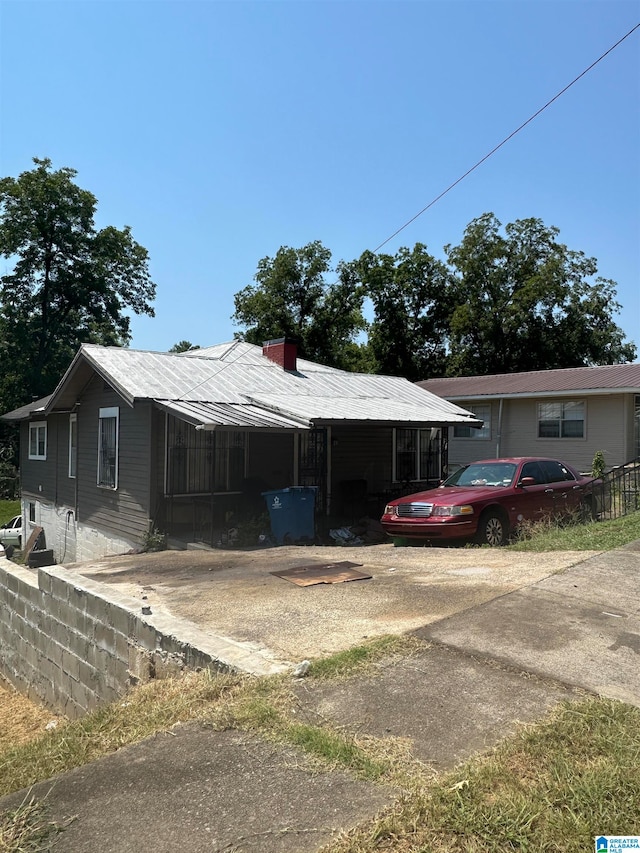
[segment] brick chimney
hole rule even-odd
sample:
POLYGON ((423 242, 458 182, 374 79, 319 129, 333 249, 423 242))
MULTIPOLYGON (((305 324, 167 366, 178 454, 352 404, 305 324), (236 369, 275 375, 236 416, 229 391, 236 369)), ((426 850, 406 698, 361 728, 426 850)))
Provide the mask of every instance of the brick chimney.
POLYGON ((263 355, 287 371, 295 371, 297 366, 297 344, 293 339, 283 338, 269 340, 263 343, 263 355))

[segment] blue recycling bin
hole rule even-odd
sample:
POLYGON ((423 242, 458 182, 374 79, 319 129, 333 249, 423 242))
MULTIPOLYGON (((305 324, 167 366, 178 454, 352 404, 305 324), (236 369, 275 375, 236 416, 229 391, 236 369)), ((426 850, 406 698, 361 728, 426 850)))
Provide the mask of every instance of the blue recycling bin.
POLYGON ((262 493, 266 500, 269 513, 272 533, 277 544, 294 543, 304 539, 313 541, 315 534, 315 500, 317 487, 301 486, 293 486, 282 489, 267 491, 262 493))

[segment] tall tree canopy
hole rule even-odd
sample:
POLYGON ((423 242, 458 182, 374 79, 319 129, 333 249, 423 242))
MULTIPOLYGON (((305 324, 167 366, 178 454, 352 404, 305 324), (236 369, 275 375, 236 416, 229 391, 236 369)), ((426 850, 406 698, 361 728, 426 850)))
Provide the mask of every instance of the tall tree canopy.
POLYGON ((596 276, 598 263, 581 252, 570 250, 558 240, 559 229, 545 226, 539 218, 518 220, 506 226, 504 235, 500 234, 501 224, 493 214, 488 213, 470 222, 459 246, 445 246, 449 263, 457 275, 455 308, 451 316, 447 374, 452 375, 475 375, 619 363, 634 360, 636 347, 625 341, 624 331, 612 320, 621 307, 616 300, 616 282, 596 276))
POLYGON ((376 372, 401 376, 414 381, 440 375, 445 371, 447 360, 448 323, 453 307, 453 278, 446 265, 429 254, 425 245, 417 243, 412 251, 402 247, 395 256, 365 252, 357 264, 366 295, 372 300, 375 318, 369 327, 368 343, 376 364, 376 372))
POLYGON ((300 340, 302 355, 319 362, 344 368, 398 375, 414 380, 443 375, 472 375, 620 363, 635 359, 636 349, 613 319, 620 309, 614 281, 597 276, 597 262, 580 251, 572 251, 558 240, 559 230, 535 218, 518 220, 504 227, 491 212, 472 221, 465 230, 461 244, 444 246, 446 261, 435 259, 424 244, 398 250, 395 256, 365 252, 358 260, 337 265, 337 281, 328 285, 324 279, 330 268, 331 253, 318 240, 298 250, 286 247, 259 262, 254 284, 236 294, 234 321, 249 328, 238 336, 257 344, 271 337, 292 336, 300 340), (374 317, 367 323, 362 312, 367 299, 374 317))
POLYGON ((52 391, 82 342, 125 345, 130 341, 129 318, 124 311, 154 315, 151 303, 155 296, 155 285, 150 279, 147 251, 133 239, 130 228, 117 229, 111 225, 97 231, 94 222, 97 200, 93 194, 78 187, 74 181, 76 171, 67 167, 54 171, 50 159, 34 159, 35 169, 0 180, 0 252, 14 267, 0 279, 0 407, 4 411, 52 391))
POLYGON ((359 366, 360 350, 355 338, 366 326, 362 313, 363 295, 354 264, 339 263, 335 272, 336 280, 327 283, 326 277, 331 271, 331 252, 317 240, 299 249, 282 246, 273 258, 266 257, 259 261, 254 284, 247 286, 235 295, 234 322, 247 328, 237 336, 253 344, 262 344, 265 340, 281 337, 291 337, 298 341, 300 354, 305 358, 333 366, 346 367, 359 366))

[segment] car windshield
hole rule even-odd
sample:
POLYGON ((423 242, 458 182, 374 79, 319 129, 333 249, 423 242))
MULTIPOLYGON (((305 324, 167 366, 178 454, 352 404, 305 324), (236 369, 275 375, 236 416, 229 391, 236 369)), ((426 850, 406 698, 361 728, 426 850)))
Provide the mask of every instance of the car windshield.
POLYGON ((501 487, 511 485, 516 472, 517 464, 504 462, 505 463, 474 463, 458 470, 443 483, 444 486, 466 486, 470 487, 483 486, 490 486, 501 487))

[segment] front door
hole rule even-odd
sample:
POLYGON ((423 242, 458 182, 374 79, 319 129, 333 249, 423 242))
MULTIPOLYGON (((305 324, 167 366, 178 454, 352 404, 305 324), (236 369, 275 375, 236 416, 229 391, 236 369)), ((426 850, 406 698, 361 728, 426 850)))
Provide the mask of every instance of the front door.
POLYGON ((327 428, 317 428, 300 433, 299 448, 298 473, 299 486, 316 486, 316 512, 323 514, 326 510, 327 462, 327 428))

